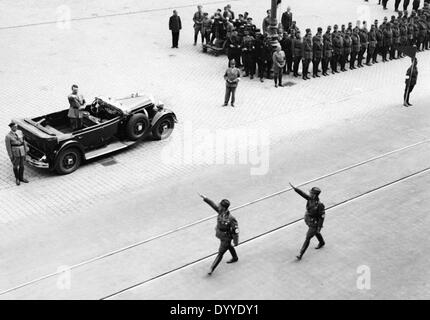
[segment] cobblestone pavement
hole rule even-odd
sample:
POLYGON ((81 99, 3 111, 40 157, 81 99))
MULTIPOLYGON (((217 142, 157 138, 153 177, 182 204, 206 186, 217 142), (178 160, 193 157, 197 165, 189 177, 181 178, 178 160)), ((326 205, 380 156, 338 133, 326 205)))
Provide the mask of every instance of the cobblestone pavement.
MULTIPOLYGON (((0 58, 6 62, 0 68, 0 76, 4 85, 0 94, 3 104, 0 124, 6 133, 8 121, 14 117, 39 115, 66 107, 70 84, 77 82, 87 99, 98 94, 121 96, 138 91, 150 92, 162 100, 178 114, 179 123, 171 139, 160 142, 147 142, 113 156, 116 165, 106 166, 107 157, 90 162, 71 175, 61 176, 29 168, 27 172, 31 183, 17 188, 13 183, 10 165, 5 152, 0 153, 0 214, 2 247, 0 257, 9 264, 0 278, 2 290, 57 270, 60 261, 70 265, 206 216, 206 212, 184 200, 198 188, 218 194, 221 187, 239 203, 284 187, 292 174, 300 182, 429 137, 426 82, 430 78, 429 52, 421 53, 419 57, 420 78, 412 99, 415 108, 401 109, 404 74, 410 62, 405 59, 306 82, 288 78, 295 86, 275 90, 271 81, 263 83, 243 79, 238 90, 238 109, 221 109, 224 86, 222 78, 227 58, 203 54, 200 47, 192 46, 192 26, 190 21, 196 3, 170 0, 161 5, 155 1, 104 1, 101 8, 98 1, 87 1, 81 6, 77 1, 11 6, 9 0, 0 3, 0 32, 6 45, 0 53, 0 58), (221 129, 252 130, 270 135, 270 172, 264 176, 250 176, 250 166, 212 165, 186 161, 184 157, 189 132, 195 133, 207 128, 212 134, 221 129), (177 6, 184 25, 179 50, 170 50, 170 37, 166 24, 172 5, 177 6), (58 11, 65 12, 64 3, 71 9, 70 29, 56 23, 58 11), (151 199, 164 200, 175 190, 175 204, 148 203, 151 199), (313 158, 314 143, 318 144, 322 166, 313 158), (184 208, 173 215, 176 202, 184 208), (189 187, 177 187, 181 182, 190 183, 189 187), (34 258, 36 254, 45 258, 43 262, 34 258), (156 217, 163 211, 163 220, 156 217), (246 187, 248 192, 238 192, 246 187)), ((367 11, 352 1, 334 1, 290 1, 300 26, 307 27, 354 21, 367 15, 381 19, 385 13, 377 5, 371 5, 367 11)), ((266 5, 252 1, 230 1, 236 12, 247 10, 259 22, 264 15, 266 5)), ((201 1, 210 13, 225 3, 215 1, 201 1)), ((226 156, 231 160, 236 156, 234 152, 226 156)))

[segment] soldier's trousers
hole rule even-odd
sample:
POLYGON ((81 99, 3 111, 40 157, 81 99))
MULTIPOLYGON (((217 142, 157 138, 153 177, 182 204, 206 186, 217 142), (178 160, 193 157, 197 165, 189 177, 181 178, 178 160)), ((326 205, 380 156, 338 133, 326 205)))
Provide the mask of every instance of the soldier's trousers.
POLYGON ((300 57, 295 56, 297 57, 294 57, 294 66, 293 68, 294 76, 298 76, 298 74, 300 62, 302 59, 302 57, 298 56, 300 57))
POLYGON ((347 55, 345 54, 341 54, 339 57, 339 61, 340 67, 342 71, 345 70, 345 63, 346 65, 347 55))
POLYGON ((266 61, 261 59, 257 59, 258 75, 259 78, 262 79, 264 78, 264 74, 267 70, 267 63, 266 61))
POLYGON ((323 74, 326 74, 328 70, 329 60, 331 58, 326 58, 328 57, 322 59, 322 70, 323 74))
POLYGON ((313 75, 316 76, 318 75, 319 64, 321 63, 321 58, 314 58, 313 61, 313 75))
POLYGON ((211 31, 207 30, 206 30, 204 34, 204 39, 206 44, 209 44, 211 39, 211 31))
POLYGON ((410 85, 409 87, 407 83, 405 87, 404 98, 404 102, 410 103, 409 102, 410 94, 413 90, 415 86, 416 85, 410 85))
POLYGON ((353 52, 351 53, 350 64, 350 69, 356 68, 355 67, 355 60, 356 62, 358 52, 353 52))
POLYGON ((395 0, 395 10, 397 13, 400 4, 401 2, 401 0, 395 0))
POLYGON ((211 267, 211 271, 213 272, 222 260, 224 254, 228 251, 231 253, 233 259, 238 259, 238 257, 235 248, 232 246, 231 241, 233 240, 227 240, 223 239, 221 241, 217 257, 215 259, 211 267))
POLYGON ((14 157, 12 160, 13 170, 15 178, 21 180, 22 182, 24 175, 25 161, 25 157, 14 157))
POLYGON ((382 55, 383 61, 387 61, 387 54, 389 51, 390 47, 386 45, 382 47, 382 55))
POLYGON ((365 47, 361 47, 361 48, 358 54, 358 65, 361 66, 362 66, 363 58, 364 60, 364 55, 366 51, 366 48, 365 47))
POLYGON ((339 55, 334 53, 333 54, 331 60, 331 68, 333 72, 337 72, 337 66, 339 58, 339 55))
POLYGON ((377 57, 378 55, 381 51, 381 47, 379 46, 377 46, 374 51, 373 54, 373 63, 376 63, 377 61, 377 57))
POLYGON ((390 49, 390 59, 395 59, 396 57, 397 45, 393 44, 390 49))
POLYGON ((303 78, 307 77, 307 76, 309 72, 309 67, 311 60, 312 59, 303 59, 302 62, 302 74, 303 78))
POLYGON ((373 59, 375 50, 377 49, 373 47, 369 47, 367 53, 366 59, 366 63, 369 64, 372 59, 373 59))
POLYGON ((286 64, 285 69, 286 67, 286 73, 288 74, 293 71, 293 60, 292 56, 287 56, 286 59, 286 64))
POLYGON ((408 8, 408 6, 410 2, 410 0, 404 0, 403 5, 403 9, 405 12, 408 8))
POLYGON ((309 227, 308 232, 307 232, 305 241, 300 251, 300 255, 302 256, 305 252, 309 246, 310 242, 311 239, 315 236, 316 236, 320 244, 325 244, 324 240, 322 236, 317 227, 309 227))
POLYGON ((195 27, 194 28, 194 44, 198 43, 197 42, 198 35, 200 32, 202 44, 204 42, 204 38, 203 31, 201 26, 197 26, 195 27))
POLYGON ((254 75, 256 70, 256 62, 252 54, 248 53, 244 54, 243 55, 244 70, 247 75, 254 75))
POLYGON ((231 104, 234 104, 235 102, 235 95, 237 87, 232 87, 226 86, 226 90, 225 95, 224 104, 227 105, 231 96, 231 104))

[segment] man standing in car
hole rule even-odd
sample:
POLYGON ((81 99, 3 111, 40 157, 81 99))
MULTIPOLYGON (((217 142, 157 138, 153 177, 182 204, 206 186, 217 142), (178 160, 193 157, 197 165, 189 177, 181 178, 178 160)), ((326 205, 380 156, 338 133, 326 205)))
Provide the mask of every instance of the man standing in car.
POLYGON ((208 275, 211 275, 222 259, 224 254, 229 250, 233 258, 226 263, 234 263, 239 260, 236 252, 233 246, 237 246, 239 241, 239 230, 237 220, 230 214, 229 210, 230 203, 228 199, 223 199, 218 205, 208 198, 202 195, 199 196, 218 213, 216 229, 216 236, 220 241, 220 245, 217 257, 213 263, 209 272, 208 275), (234 245, 232 245, 232 240, 234 245))
POLYGON ((86 103, 84 98, 82 95, 78 94, 78 87, 76 84, 72 85, 72 92, 68 97, 68 99, 70 106, 68 113, 68 117, 69 117, 72 129, 74 131, 78 130, 82 128, 82 121, 83 113, 82 111, 85 107, 86 103))
POLYGON ((319 242, 319 243, 316 249, 322 248, 325 244, 324 240, 320 232, 324 222, 325 216, 325 209, 324 204, 320 202, 319 197, 321 191, 319 188, 315 187, 312 188, 309 195, 299 189, 295 187, 290 183, 290 185, 296 193, 303 197, 307 201, 306 208, 306 213, 304 218, 305 222, 309 228, 306 237, 306 239, 296 259, 301 260, 303 255, 307 249, 310 243, 312 237, 316 236, 319 242))

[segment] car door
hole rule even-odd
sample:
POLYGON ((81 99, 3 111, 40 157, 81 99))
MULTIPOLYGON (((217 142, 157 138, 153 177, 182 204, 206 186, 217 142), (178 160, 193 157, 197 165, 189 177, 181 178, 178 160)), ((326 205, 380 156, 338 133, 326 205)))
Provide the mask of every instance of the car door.
POLYGON ((115 118, 103 123, 103 139, 105 144, 108 144, 114 140, 117 136, 119 129, 119 125, 121 117, 117 117, 115 118))
POLYGON ((82 145, 85 151, 88 151, 93 150, 103 145, 104 143, 104 137, 103 132, 104 134, 104 129, 102 124, 100 124, 87 128, 82 129, 73 133, 74 138, 82 145))

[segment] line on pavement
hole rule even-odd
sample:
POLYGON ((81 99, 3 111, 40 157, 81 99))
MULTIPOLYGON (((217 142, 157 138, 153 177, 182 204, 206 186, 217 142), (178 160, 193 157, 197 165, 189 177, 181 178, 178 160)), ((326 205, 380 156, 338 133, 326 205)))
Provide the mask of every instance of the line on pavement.
MULTIPOLYGON (((223 3, 227 1, 211 1, 213 2, 200 3, 202 2, 184 5, 173 7, 168 7, 148 9, 139 10, 135 11, 123 12, 108 14, 99 15, 87 17, 83 17, 73 18, 69 21, 76 21, 91 20, 95 19, 113 17, 120 16, 133 15, 145 13, 162 11, 169 10, 192 7, 200 4, 209 5, 223 3)), ((19 25, 11 26, 6 26, 0 27, 0 30, 13 29, 29 27, 35 26, 55 24, 59 21, 45 21, 43 22, 39 22, 19 25)), ((241 0, 230 0, 230 2, 235 2, 241 0)))
MULTIPOLYGON (((340 202, 329 207, 325 210, 328 211, 335 208, 349 203, 369 195, 376 192, 393 186, 397 184, 418 176, 426 173, 430 171, 430 167, 426 168, 418 171, 375 188, 374 188, 363 193, 340 202)), ((216 255, 218 253, 213 253, 211 254, 188 263, 155 276, 151 278, 140 282, 131 286, 127 287, 109 295, 102 298, 99 300, 106 300, 116 296, 158 279, 196 264, 216 255)), ((238 246, 240 246, 276 232, 282 230, 303 220, 305 218, 301 218, 296 220, 275 228, 241 242, 238 246)))
MULTIPOLYGON (((190 223, 143 240, 116 250, 104 254, 81 262, 77 264, 70 266, 69 270, 75 269, 80 267, 106 258, 123 252, 142 245, 194 226, 216 218, 217 214, 214 214, 190 223)), ((318 181, 366 164, 399 152, 430 142, 430 138, 380 155, 346 167, 302 183, 296 185, 299 187, 318 181)), ((288 192, 292 190, 291 186, 279 191, 262 197, 233 208, 229 211, 233 212, 288 192)), ((42 276, 27 282, 5 290, 0 292, 0 296, 5 294, 22 288, 55 276, 57 276, 63 272, 59 271, 42 276)))

